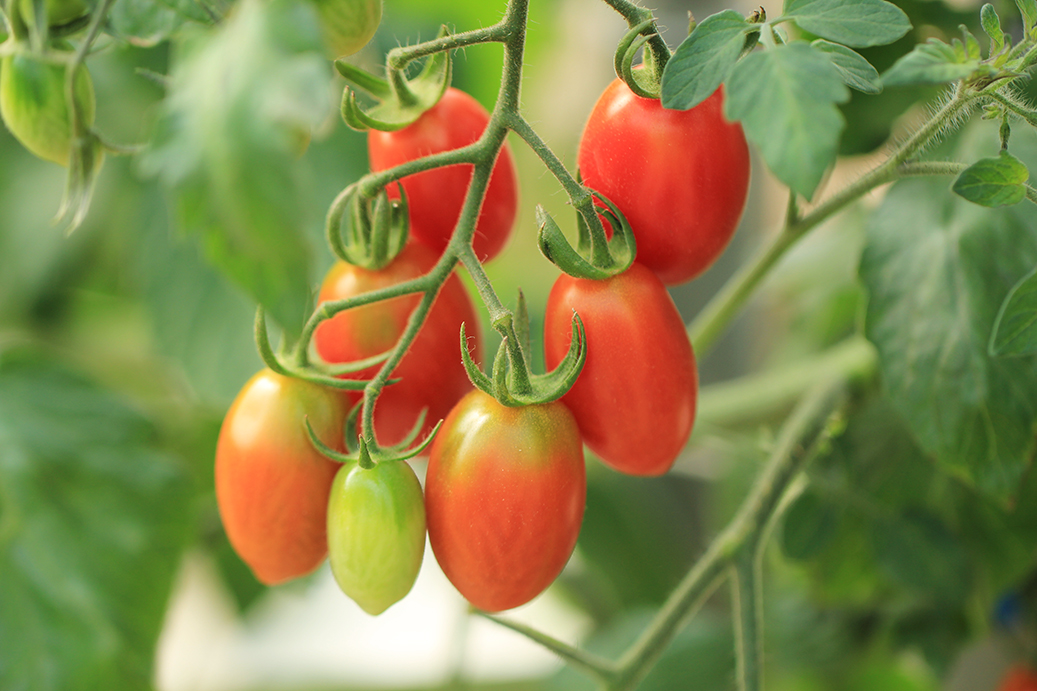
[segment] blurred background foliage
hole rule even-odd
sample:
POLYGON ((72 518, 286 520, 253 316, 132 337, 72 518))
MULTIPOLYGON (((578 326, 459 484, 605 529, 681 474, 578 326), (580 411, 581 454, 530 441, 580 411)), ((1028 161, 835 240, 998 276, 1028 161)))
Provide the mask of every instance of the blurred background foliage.
MULTIPOLYGON (((243 613, 266 593, 230 549, 219 525, 212 488, 213 454, 221 417, 243 382, 260 367, 251 331, 256 295, 285 296, 275 315, 288 323, 333 261, 322 240, 322 217, 333 196, 367 170, 365 137, 344 127, 334 108, 342 87, 320 55, 308 9, 286 4, 254 25, 219 30, 191 3, 117 0, 110 25, 115 39, 88 60, 98 95, 98 127, 120 143, 152 142, 145 155, 107 160, 88 220, 70 237, 51 221, 61 195, 63 170, 34 158, 0 129, 0 689, 143 689, 153 684, 155 649, 184 552, 209 554, 243 613), (243 80, 219 99, 200 85, 223 69, 243 80), (312 141, 302 157, 292 152, 291 127, 312 128, 312 141), (170 97, 146 75, 170 75, 170 97)), ((961 687, 960 651, 995 636, 1009 659, 1023 656, 1034 609, 1032 581, 1037 533, 1033 472, 1020 463, 1011 488, 991 494, 960 481, 878 380, 860 386, 843 434, 809 472, 810 482, 779 527, 767 561, 767 661, 773 690, 922 691, 941 688, 993 688, 992 676, 961 687)), ((587 509, 576 558, 554 590, 589 621, 586 648, 614 656, 630 643, 738 504, 765 457, 789 399, 758 388, 747 406, 724 409, 732 390, 707 385, 745 375, 807 371, 825 350, 863 333, 868 281, 857 273, 864 247, 882 247, 888 223, 919 197, 946 197, 944 180, 893 197, 875 222, 865 209, 851 209, 792 252, 701 369, 703 406, 692 446, 670 475, 652 480, 623 477, 590 460, 587 509)), ((524 103, 530 119, 565 162, 572 164, 583 119, 611 75, 611 52, 624 27, 606 6, 587 0, 538 0, 532 3, 524 103)), ((538 202, 570 228, 574 218, 560 189, 519 141, 512 140, 521 179, 521 215, 508 250, 487 269, 507 302, 523 287, 536 330, 555 269, 536 252, 533 209, 538 202)), ((734 689, 728 594, 722 589, 673 643, 642 689, 734 689)), ((462 31, 496 22, 504 5, 480 0, 386 0, 384 21, 373 43, 355 59, 373 70, 391 46, 433 37, 442 23, 462 31)), ((842 106, 848 124, 841 151, 854 157, 833 173, 830 188, 855 171, 929 92, 901 89, 873 97, 858 95, 842 106)), ((778 220, 782 195, 759 164, 737 242, 706 276, 672 292, 688 320, 778 220)), ((916 28, 899 43, 863 51, 881 71, 917 42, 978 22, 978 6, 934 0, 897 0, 916 28)), ((490 44, 455 55, 454 83, 491 107, 497 90, 502 50, 490 44)), ((657 9, 671 47, 682 39, 688 9, 701 19, 725 4, 668 2, 657 9)), ((554 676, 481 688, 591 689, 584 677, 565 669, 554 676)), ((1032 264, 1034 249, 1020 250, 1008 234, 1002 244, 1032 264)), ((880 352, 905 346, 868 332, 880 352)), ((1033 211, 1022 209, 1016 225, 1035 228, 1033 211)), ((997 6, 1003 18, 1016 16, 1006 1, 997 6)))

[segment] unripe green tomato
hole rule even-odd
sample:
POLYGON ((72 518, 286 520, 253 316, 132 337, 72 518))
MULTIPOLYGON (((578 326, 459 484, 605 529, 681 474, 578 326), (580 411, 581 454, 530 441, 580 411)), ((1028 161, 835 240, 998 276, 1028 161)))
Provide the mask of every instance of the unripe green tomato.
POLYGON ((405 461, 380 463, 371 469, 363 469, 356 463, 347 463, 338 472, 333 483, 328 506, 327 533, 330 565, 335 578, 342 591, 370 615, 380 614, 410 591, 418 575, 424 554, 426 527, 425 509, 421 487, 414 472, 405 461))
MULTIPOLYGON (((63 26, 83 17, 89 12, 89 6, 81 0, 45 0, 45 6, 48 25, 52 27, 63 26)), ((20 7, 21 17, 28 27, 32 28, 35 24, 34 0, 20 0, 20 7)))
MULTIPOLYGON (((64 64, 51 62, 27 52, 20 52, 4 57, 0 63, 0 114, 9 130, 21 144, 38 157, 67 167, 69 162, 71 147, 71 119, 64 88, 66 69, 64 64)), ((80 67, 75 80, 74 96, 80 105, 86 126, 93 125, 96 105, 92 82, 85 65, 80 67)))
POLYGON ((318 12, 325 44, 333 58, 351 55, 363 48, 373 37, 380 23, 382 14, 382 0, 314 0, 318 12))

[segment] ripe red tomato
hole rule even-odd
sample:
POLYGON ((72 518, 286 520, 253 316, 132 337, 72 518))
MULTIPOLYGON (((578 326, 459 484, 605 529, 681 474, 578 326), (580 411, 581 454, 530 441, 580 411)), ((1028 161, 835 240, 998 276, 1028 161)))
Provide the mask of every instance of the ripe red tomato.
POLYGON ((472 605, 488 612, 499 611, 523 605, 541 593, 560 573, 574 549, 584 513, 586 493, 586 477, 579 431, 571 413, 560 402, 522 407, 505 407, 483 391, 474 390, 456 405, 433 441, 425 486, 428 532, 432 550, 447 577, 472 605))
POLYGON ((271 586, 305 574, 317 567, 327 554, 326 516, 329 493, 339 465, 316 452, 308 436, 303 420, 308 419, 318 437, 332 448, 344 452, 342 435, 346 411, 339 396, 331 389, 264 369, 246 383, 227 413, 218 438, 215 465, 216 495, 220 514, 231 545, 261 581, 271 586))
POLYGON ((704 272, 723 251, 736 229, 747 199, 750 166, 748 149, 741 125, 728 122, 723 115, 723 93, 720 89, 688 112, 663 109, 659 100, 638 97, 618 78, 603 92, 588 118, 579 147, 578 162, 583 182, 615 203, 629 221, 637 243, 637 261, 652 270, 667 286, 682 283, 704 272))
POLYGON ((1008 671, 998 687, 998 691, 1037 691, 1037 673, 1024 663, 1013 667, 1008 671))
MULTIPOLYGON (((407 353, 391 375, 401 380, 384 388, 377 402, 374 420, 379 443, 389 445, 402 441, 415 424, 422 409, 428 408, 424 433, 428 433, 472 387, 462 363, 459 342, 461 323, 466 323, 472 355, 478 362, 481 357, 481 336, 474 307, 460 279, 455 273, 444 284, 425 322, 407 353)), ((329 363, 348 362, 375 356, 392 348, 404 331, 409 317, 422 298, 415 294, 342 312, 323 322, 316 330, 315 343, 318 354, 329 363)), ((419 243, 409 243, 388 267, 374 271, 339 262, 327 274, 318 297, 321 302, 346 298, 372 290, 397 284, 424 274, 435 264, 436 255, 419 243)), ((379 370, 376 366, 351 377, 368 379, 379 370)), ((358 392, 348 392, 345 396, 350 406, 361 400, 358 392)))
POLYGON ((644 476, 662 475, 669 470, 690 436, 695 416, 697 396, 697 372, 693 352, 682 320, 663 284, 651 271, 635 262, 626 272, 600 282, 561 274, 550 291, 545 314, 545 358, 549 367, 554 368, 567 352, 571 336, 571 318, 574 310, 583 318, 587 342, 586 363, 576 383, 562 399, 574 414, 586 445, 610 467, 628 474, 644 476))
MULTIPOLYGON (((475 99, 460 90, 449 88, 438 103, 408 127, 394 132, 369 131, 368 146, 371 169, 377 172, 431 154, 457 149, 477 141, 489 123, 488 113, 475 99)), ((454 165, 409 176, 401 180, 408 199, 411 236, 440 253, 445 249, 459 217, 473 170, 472 165, 454 165)), ((517 178, 509 147, 505 144, 494 166, 476 226, 473 244, 476 255, 484 262, 497 255, 505 245, 514 224, 517 207, 517 178)), ((399 196, 394 186, 389 186, 389 196, 399 196)))

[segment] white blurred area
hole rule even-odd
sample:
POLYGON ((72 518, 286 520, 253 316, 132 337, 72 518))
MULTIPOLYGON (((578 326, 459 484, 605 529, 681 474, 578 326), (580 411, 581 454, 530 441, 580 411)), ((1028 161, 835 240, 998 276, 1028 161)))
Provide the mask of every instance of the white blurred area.
MULTIPOLYGON (((469 681, 506 681, 543 677, 562 667, 557 657, 520 635, 475 615, 470 617, 466 603, 438 567, 429 548, 412 593, 378 617, 369 616, 339 590, 326 563, 303 588, 291 585, 271 589, 240 619, 233 600, 207 557, 192 553, 184 560, 159 643, 156 673, 157 691, 209 691, 294 689, 318 686, 353 685, 365 688, 392 688, 443 684, 459 675, 469 681)), ((531 603, 504 615, 575 645, 591 623, 548 591, 531 603)))

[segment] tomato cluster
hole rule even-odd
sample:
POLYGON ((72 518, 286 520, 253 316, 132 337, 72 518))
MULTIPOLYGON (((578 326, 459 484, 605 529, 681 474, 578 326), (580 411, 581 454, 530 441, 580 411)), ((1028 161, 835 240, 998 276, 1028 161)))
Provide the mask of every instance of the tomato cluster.
MULTIPOLYGON (((633 95, 621 81, 607 88, 587 123, 578 156, 585 179, 628 219, 638 247, 637 262, 596 280, 561 274, 547 299, 543 353, 549 369, 559 367, 571 351, 573 312, 581 316, 586 351, 582 372, 561 399, 521 406, 473 387, 459 354, 458 330, 467 323, 469 354, 478 362, 482 352, 474 307, 456 274, 446 279, 408 350, 396 365, 371 414, 379 448, 404 446, 423 411, 428 414, 422 437, 445 418, 431 446, 424 492, 408 463, 385 461, 364 465, 351 460, 340 466, 317 453, 304 433, 304 417, 326 446, 341 450, 345 412, 361 402, 359 392, 342 393, 266 371, 247 385, 227 416, 217 452, 217 493, 230 541, 263 582, 275 583, 312 570, 329 551, 332 571, 341 588, 369 613, 378 614, 409 592, 422 562, 426 530, 435 557, 451 582, 476 607, 490 612, 511 609, 535 598, 557 577, 574 551, 587 498, 584 443, 609 467, 636 476, 666 474, 689 438, 695 417, 698 384, 695 358, 681 318, 665 286, 698 275, 722 252, 739 220, 748 184, 748 154, 740 128, 723 120, 720 91, 688 113, 664 111, 658 102, 633 95)), ((366 268, 341 261, 327 274, 318 299, 322 303, 347 299, 428 275, 452 239, 472 173, 472 165, 455 165, 405 176, 399 181, 407 197, 411 239, 392 260, 366 268)), ((475 142, 488 125, 488 114, 473 98, 453 88, 410 125, 391 132, 370 131, 368 139, 372 170, 378 171, 475 142)), ((394 349, 423 296, 417 292, 335 313, 316 328, 313 347, 325 363, 353 363, 394 349)), ((505 146, 495 163, 473 236, 473 248, 482 260, 495 257, 507 240, 515 216, 517 192, 513 162, 505 146)), ((378 372, 378 365, 347 376, 366 380, 378 372)))

